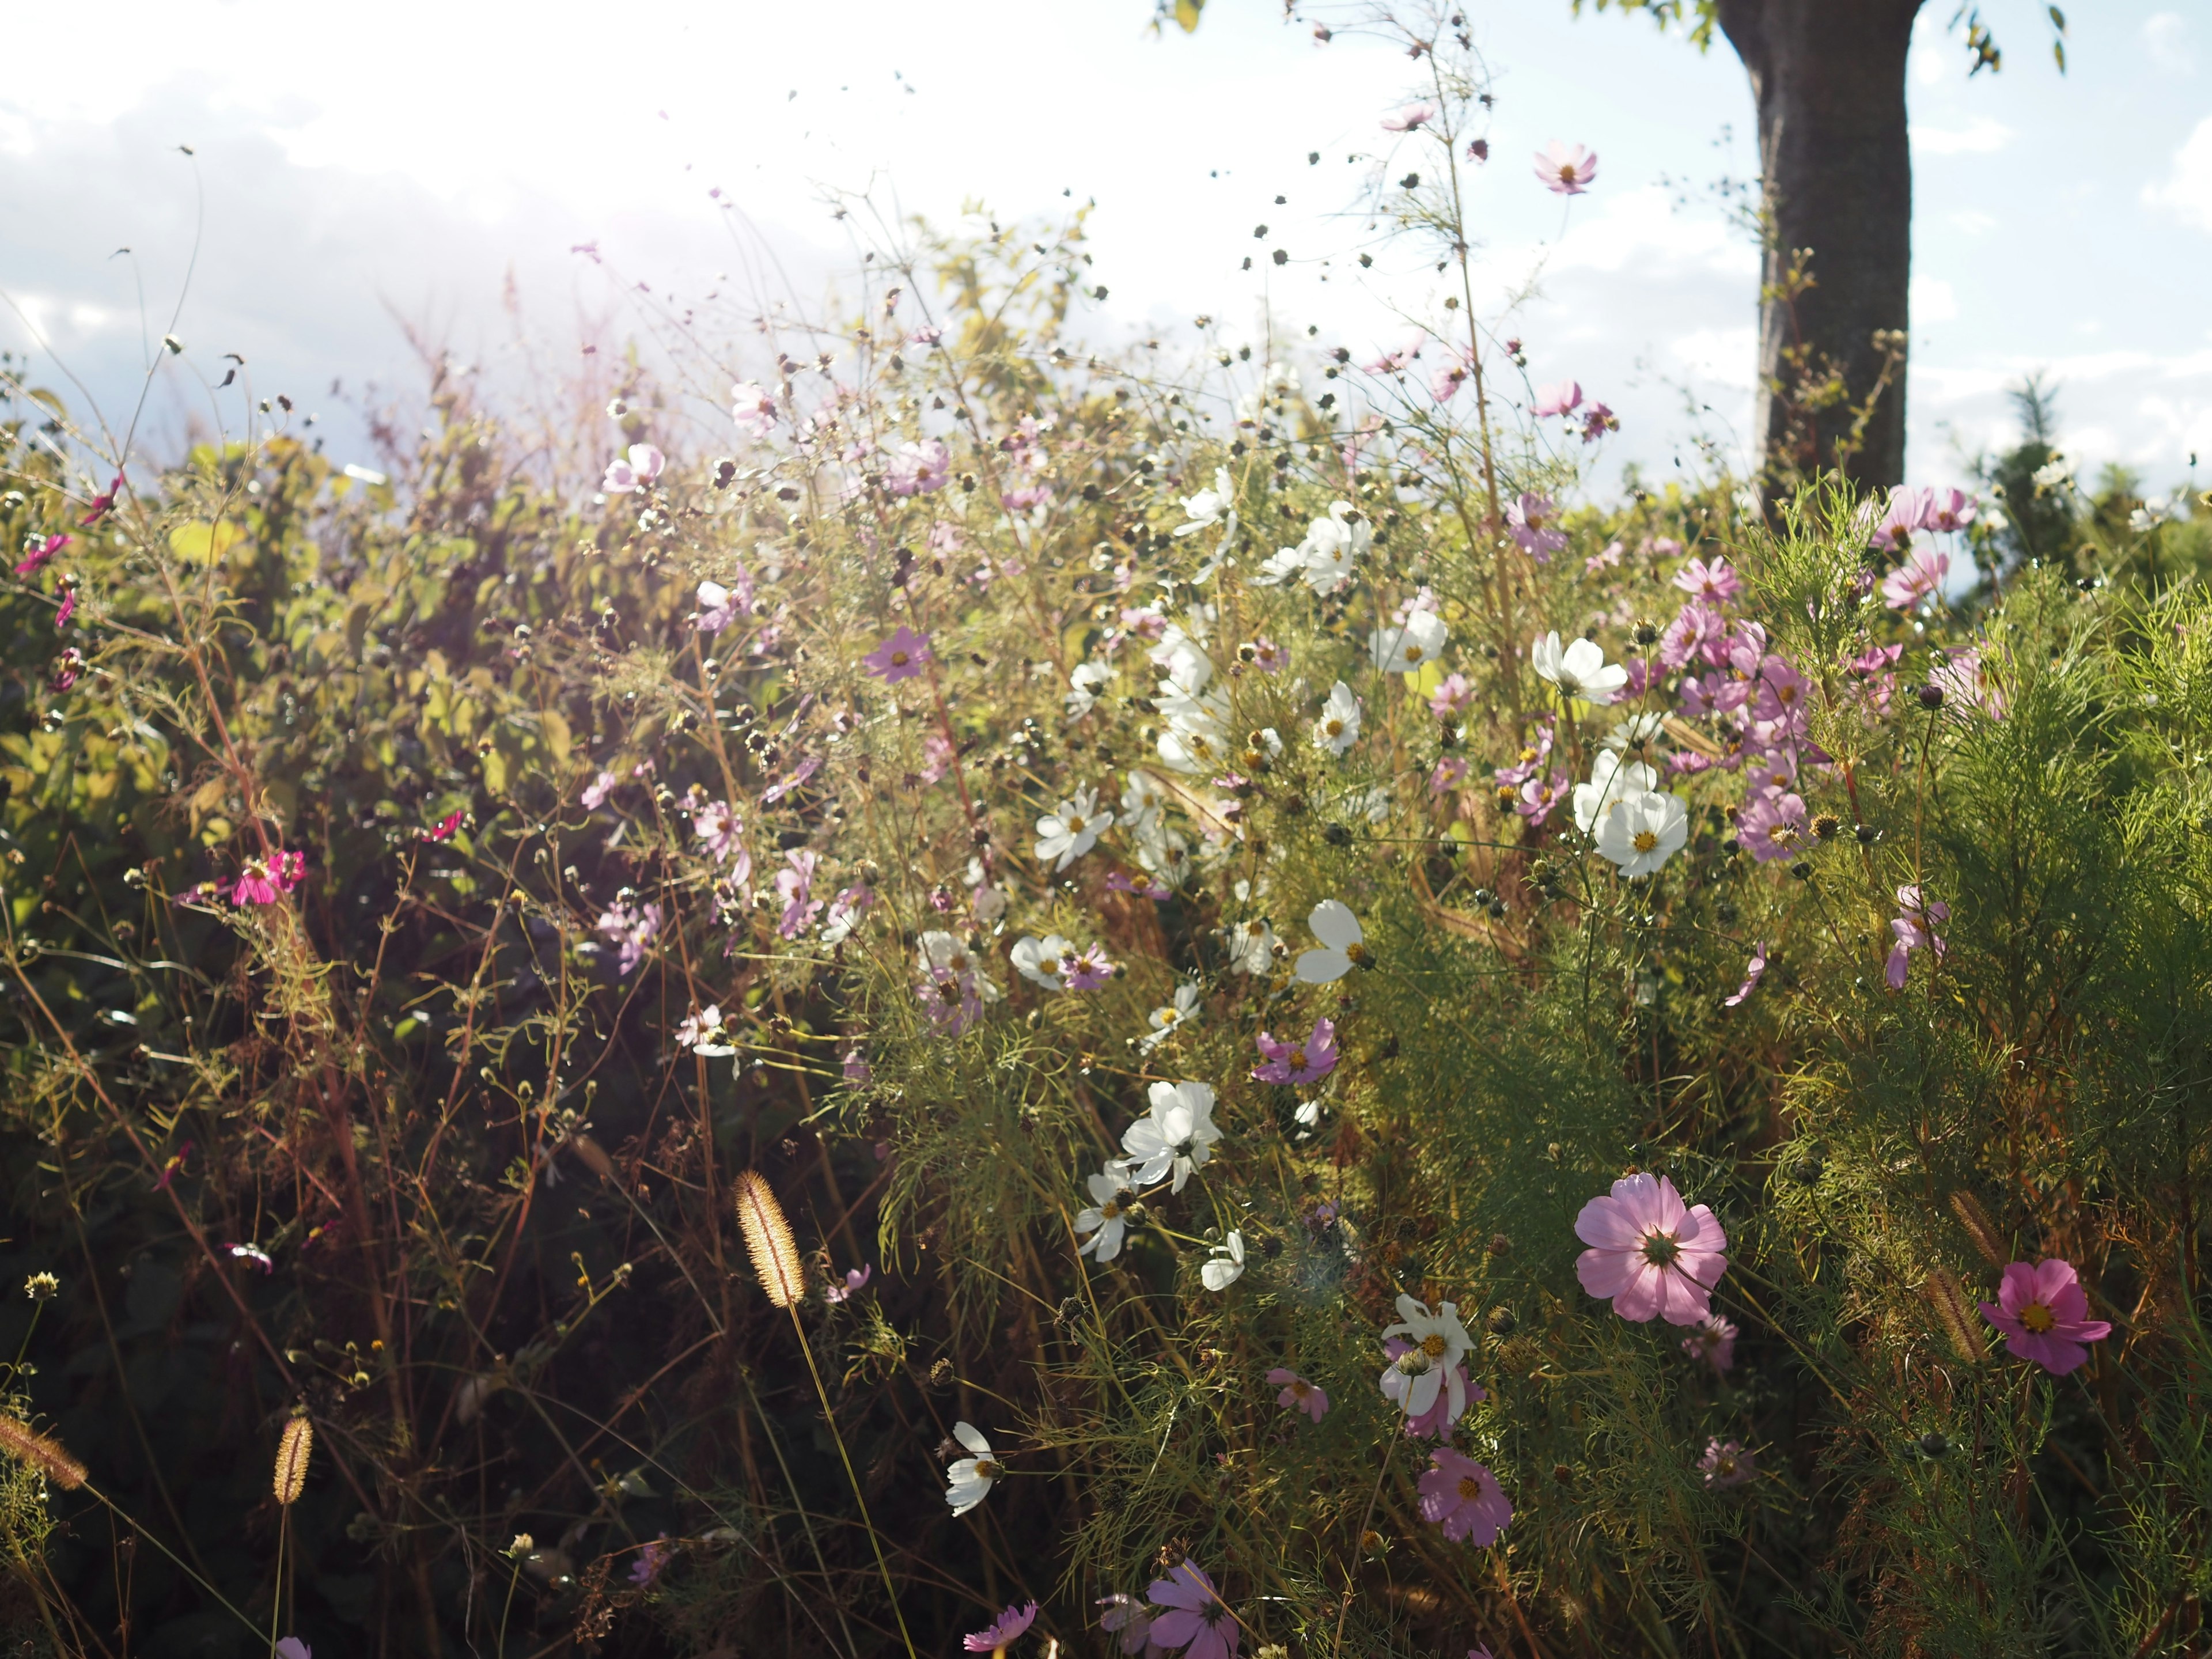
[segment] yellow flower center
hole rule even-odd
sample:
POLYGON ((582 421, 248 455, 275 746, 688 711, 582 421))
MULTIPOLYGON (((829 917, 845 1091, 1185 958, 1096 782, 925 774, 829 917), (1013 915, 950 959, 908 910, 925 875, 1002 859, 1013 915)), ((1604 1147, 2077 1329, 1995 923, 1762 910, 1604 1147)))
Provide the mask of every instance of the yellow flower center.
POLYGON ((1472 1476, 1463 1476, 1457 1484, 1457 1490, 1462 1500, 1468 1502, 1478 1501, 1484 1496, 1480 1481, 1472 1476))
POLYGON ((1364 964, 1370 960, 1370 954, 1364 944, 1356 942, 1345 947, 1345 954, 1348 959, 1356 963, 1364 964))
POLYGON ((894 667, 902 667, 908 665, 909 659, 909 653, 902 650, 895 650, 890 656, 890 662, 894 667))
POLYGON ((1439 1334, 1432 1333, 1424 1338, 1420 1345, 1421 1351, 1431 1360, 1440 1358, 1447 1350, 1446 1340, 1439 1334))
POLYGON ((1304 1400, 1312 1393, 1312 1385, 1302 1379, 1294 1379, 1290 1385, 1292 1392, 1297 1398, 1304 1400))
POLYGON ((1064 820, 1064 829, 1070 836, 1079 836, 1085 829, 1085 820, 1079 815, 1071 815, 1064 820))
POLYGON ((1344 723, 1340 720, 1332 718, 1324 723, 1324 730, 1329 737, 1333 738, 1341 735, 1344 729, 1344 723))
POLYGON ((1100 1212, 1103 1220, 1110 1222, 1115 1219, 1121 1214, 1121 1211, 1118 1200, 1109 1199, 1102 1205, 1100 1212))
POLYGON ((1571 163, 1562 164, 1560 170, 1561 183, 1571 185, 1580 181, 1575 166, 1571 163))
POLYGON ((1002 1468, 993 1460, 986 1457, 976 1459, 975 1472, 977 1477, 986 1480, 994 1480, 1003 1474, 1002 1468))
POLYGON ((2045 1334, 2052 1329, 2056 1322, 2055 1316, 2051 1308, 2042 1303, 2030 1303, 2020 1314, 2021 1323, 2030 1332, 2038 1334, 2045 1334))
POLYGON ((1404 650, 1408 662, 1417 662, 1421 659, 1423 653, 1419 647, 1408 644, 1404 650))
POLYGON ((1658 846, 1658 838, 1654 832, 1646 830, 1637 832, 1632 843, 1638 853, 1650 853, 1658 846))

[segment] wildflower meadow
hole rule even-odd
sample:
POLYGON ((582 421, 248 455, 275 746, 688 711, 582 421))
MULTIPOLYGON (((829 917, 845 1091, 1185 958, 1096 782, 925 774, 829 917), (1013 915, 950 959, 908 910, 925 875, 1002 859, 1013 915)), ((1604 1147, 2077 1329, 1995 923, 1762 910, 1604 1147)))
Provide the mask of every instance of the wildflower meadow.
MULTIPOLYGON (((2212 1336, 2203 1282, 2212 1135, 2212 500, 2074 472, 2057 406, 2025 387, 2033 431, 1965 489, 1853 483, 1849 422, 1827 455, 1594 482, 1619 424, 1600 386, 1530 383, 1514 317, 1479 315, 1471 283, 1366 352, 1273 315, 1257 347, 1213 324, 1105 351, 1085 333, 1105 284, 1083 216, 926 224, 853 201, 860 253, 817 310, 772 305, 724 333, 639 299, 633 348, 518 390, 429 362, 425 421, 382 424, 380 465, 338 467, 270 390, 244 428, 149 462, 118 416, 11 362, 0 414, 0 884, 5 1225, 0 1228, 0 1626, 24 1655, 1243 1656, 2201 1656, 2212 1578, 2212 1336)), ((1467 271, 1481 191, 1602 191, 1605 161, 1565 140, 1533 158, 1491 153, 1486 69, 1449 11, 1420 24, 1404 104, 1374 111, 1376 232, 1467 271)))

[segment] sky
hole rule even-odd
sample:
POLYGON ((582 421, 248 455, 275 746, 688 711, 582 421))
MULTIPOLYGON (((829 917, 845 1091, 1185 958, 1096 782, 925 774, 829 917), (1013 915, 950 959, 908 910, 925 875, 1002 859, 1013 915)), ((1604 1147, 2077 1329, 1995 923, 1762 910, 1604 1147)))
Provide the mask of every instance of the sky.
MULTIPOLYGON (((418 394, 424 375, 410 334, 496 368, 516 353, 514 313, 556 368, 580 342, 630 328, 639 283, 686 304, 711 290, 813 307, 860 258, 855 220, 831 216, 835 192, 866 191, 888 210, 951 225, 974 204, 1008 221, 1095 204, 1085 230, 1107 298, 1083 322, 1099 343, 1176 334, 1209 313, 1232 343, 1273 325, 1363 353, 1402 342, 1409 318, 1438 317, 1437 276, 1401 245, 1361 274, 1361 185, 1390 142, 1377 119, 1405 100, 1416 65, 1348 34, 1322 46, 1274 0, 1212 0, 1196 33, 1151 31, 1149 0, 845 0, 838 7, 674 0, 649 9, 392 2, 365 13, 303 0, 211 0, 190 7, 112 0, 94 56, 66 7, 27 12, 9 25, 22 73, 0 88, 0 340, 71 403, 128 422, 149 355, 161 362, 139 430, 149 448, 179 442, 196 420, 240 425, 245 386, 208 391, 238 352, 256 397, 290 392, 340 459, 368 459, 362 408, 418 394), (170 362, 155 343, 173 327, 187 351, 170 362)), ((2212 13, 2154 0, 2106 0, 2072 15, 2066 75, 2051 64, 2039 5, 1991 0, 2005 68, 1979 76, 1930 0, 1909 70, 1916 189, 1909 468, 1914 483, 1953 482, 2017 432, 2006 388, 2039 370, 2057 386, 2063 447, 2079 465, 2127 465, 2155 492, 2212 471, 2212 315, 2203 303, 2212 242, 2212 13)), ((1470 0, 1466 9, 1493 76, 1492 157, 1474 186, 1480 309, 1525 344, 1533 383, 1572 377, 1621 415, 1599 476, 1630 462, 1662 476, 1700 430, 1747 459, 1758 260, 1714 186, 1756 175, 1752 99, 1724 41, 1705 54, 1635 18, 1571 15, 1568 0, 1470 0), (1552 139, 1589 144, 1601 157, 1596 185, 1571 204, 1543 190, 1528 158, 1552 139)))

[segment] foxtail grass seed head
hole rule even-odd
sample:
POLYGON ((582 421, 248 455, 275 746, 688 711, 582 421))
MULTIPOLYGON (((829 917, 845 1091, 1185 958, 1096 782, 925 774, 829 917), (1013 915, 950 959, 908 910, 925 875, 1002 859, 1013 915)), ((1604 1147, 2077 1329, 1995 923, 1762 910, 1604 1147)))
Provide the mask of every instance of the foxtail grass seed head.
POLYGON ((272 1482, 273 1492, 279 1504, 286 1507, 295 1502, 302 1493, 312 1449, 313 1436, 310 1420, 306 1415, 295 1415, 287 1422, 276 1457, 272 1482))
POLYGON ((804 1297, 805 1283, 803 1265, 785 1213, 768 1182, 756 1171, 748 1170, 740 1175, 734 1188, 737 1215, 753 1267, 769 1300, 777 1307, 791 1307, 804 1297))
POLYGON ((1954 1212, 1978 1250, 1991 1266, 2002 1268, 2012 1260, 2011 1253, 1980 1203, 1972 1193, 1963 1188, 1953 1192, 1948 1201, 1954 1212))
POLYGON ((1931 1270, 1923 1291, 1959 1358, 1968 1364, 1978 1364, 1987 1358, 1987 1349, 1978 1333, 1972 1316, 1972 1304, 1965 1295, 1955 1276, 1944 1268, 1931 1270))
POLYGON ((53 1484, 71 1491, 84 1486, 88 1473, 52 1437, 38 1432, 13 1415, 0 1414, 0 1449, 38 1470, 53 1484))

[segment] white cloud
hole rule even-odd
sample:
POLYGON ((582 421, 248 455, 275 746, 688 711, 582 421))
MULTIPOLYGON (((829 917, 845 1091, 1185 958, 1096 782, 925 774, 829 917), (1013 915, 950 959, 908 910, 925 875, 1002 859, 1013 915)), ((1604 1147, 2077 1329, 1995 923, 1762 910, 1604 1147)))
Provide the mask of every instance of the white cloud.
POLYGON ((1966 234, 1979 235, 1996 228, 1999 222, 1995 216, 1979 210, 1967 209, 1953 211, 1948 216, 1948 222, 1954 228, 1966 234))
POLYGON ((2201 120, 2175 155, 2172 173, 2166 181, 2145 185, 2142 198, 2148 205, 2165 208, 2184 222, 2212 231, 2212 116, 2201 120))
POLYGON ((1745 388, 1753 382, 1756 366, 1757 331, 1754 326, 1702 328, 1682 335, 1669 342, 1668 353, 1689 372, 1729 387, 1745 388))
POLYGON ((2011 128, 1989 116, 1976 116, 1960 129, 1916 125, 1910 129, 1910 138, 1915 153, 1935 155, 1994 153, 2006 147, 2015 135, 2011 128))
POLYGON ((2196 60, 2190 44, 2189 23, 2177 12, 2160 12, 2145 20, 2142 33, 2154 68, 2168 74, 2185 76, 2193 73, 2196 60))
POLYGON ((1582 270, 1615 272, 1632 270, 1644 277, 1695 269, 1742 276, 1758 272, 1759 252, 1716 215, 1678 213, 1668 191, 1654 185, 1629 191, 1607 200, 1603 211, 1575 222, 1550 258, 1553 270, 1582 270))
POLYGON ((1955 319, 1959 314, 1958 301, 1953 286, 1948 280, 1930 276, 1920 276, 1911 279, 1909 295, 1909 307, 1912 320, 1916 325, 1942 323, 1955 319))

